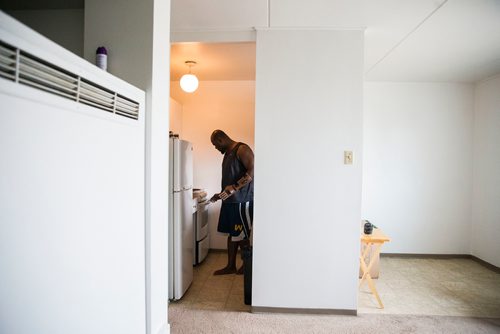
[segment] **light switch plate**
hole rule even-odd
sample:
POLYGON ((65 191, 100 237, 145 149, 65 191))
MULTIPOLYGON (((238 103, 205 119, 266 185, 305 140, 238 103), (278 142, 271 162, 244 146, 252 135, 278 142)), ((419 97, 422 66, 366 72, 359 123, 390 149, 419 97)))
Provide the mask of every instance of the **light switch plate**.
POLYGON ((352 151, 344 151, 344 164, 352 164, 353 162, 353 155, 352 151))

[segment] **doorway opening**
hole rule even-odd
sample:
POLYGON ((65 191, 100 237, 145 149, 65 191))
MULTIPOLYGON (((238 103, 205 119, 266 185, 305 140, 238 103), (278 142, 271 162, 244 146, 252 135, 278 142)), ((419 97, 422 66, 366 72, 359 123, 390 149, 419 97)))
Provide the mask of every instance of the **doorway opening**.
MULTIPOLYGON (((217 231, 221 201, 204 205, 199 205, 221 191, 221 165, 223 157, 210 141, 213 130, 222 130, 235 142, 246 144, 254 152, 255 102, 255 42, 241 42, 239 43, 174 43, 171 47, 170 71, 171 75, 170 96, 170 130, 173 136, 191 143, 193 148, 192 158, 194 199, 196 210, 202 210, 204 214, 194 213, 193 236, 193 279, 188 288, 182 295, 168 306, 173 313, 177 307, 190 307, 198 309, 250 311, 250 306, 244 304, 244 276, 233 273, 225 275, 214 275, 215 271, 222 268, 228 263, 227 244, 227 235, 217 231), (180 86, 180 77, 190 72, 199 79, 198 89, 188 94, 180 86), (207 228, 203 224, 202 219, 207 219, 207 228)), ((239 269, 243 265, 239 252, 236 257, 236 265, 239 269)))

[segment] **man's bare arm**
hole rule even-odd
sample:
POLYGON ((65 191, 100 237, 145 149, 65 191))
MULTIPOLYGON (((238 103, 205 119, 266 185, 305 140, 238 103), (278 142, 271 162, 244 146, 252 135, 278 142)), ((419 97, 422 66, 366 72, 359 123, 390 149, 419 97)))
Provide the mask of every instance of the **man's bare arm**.
POLYGON ((245 167, 247 171, 245 175, 237 181, 237 184, 233 186, 237 190, 241 189, 253 180, 254 170, 254 156, 252 150, 246 145, 242 145, 237 153, 238 157, 242 163, 245 167))
POLYGON ((239 159, 245 167, 247 171, 245 175, 237 181, 237 184, 231 185, 226 186, 224 190, 218 196, 223 200, 224 200, 233 195, 237 191, 245 186, 253 180, 254 170, 254 155, 251 149, 246 145, 241 145, 236 153, 239 159))

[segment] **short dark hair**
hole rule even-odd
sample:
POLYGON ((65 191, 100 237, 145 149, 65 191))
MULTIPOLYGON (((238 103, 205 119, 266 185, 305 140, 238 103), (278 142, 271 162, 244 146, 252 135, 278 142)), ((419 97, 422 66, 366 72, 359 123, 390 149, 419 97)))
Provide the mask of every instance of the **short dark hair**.
POLYGON ((214 130, 211 136, 211 139, 223 139, 225 140, 230 139, 229 137, 224 131, 217 129, 218 130, 214 130))

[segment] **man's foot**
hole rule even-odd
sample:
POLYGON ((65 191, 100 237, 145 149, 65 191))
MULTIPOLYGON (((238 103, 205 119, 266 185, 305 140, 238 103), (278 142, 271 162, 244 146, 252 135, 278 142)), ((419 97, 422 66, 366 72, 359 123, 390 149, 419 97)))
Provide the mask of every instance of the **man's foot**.
POLYGON ((218 275, 225 275, 237 273, 236 268, 226 267, 225 268, 218 270, 213 273, 213 275, 217 276, 218 275))
POLYGON ((243 275, 244 273, 244 266, 241 266, 236 272, 237 275, 243 275))

